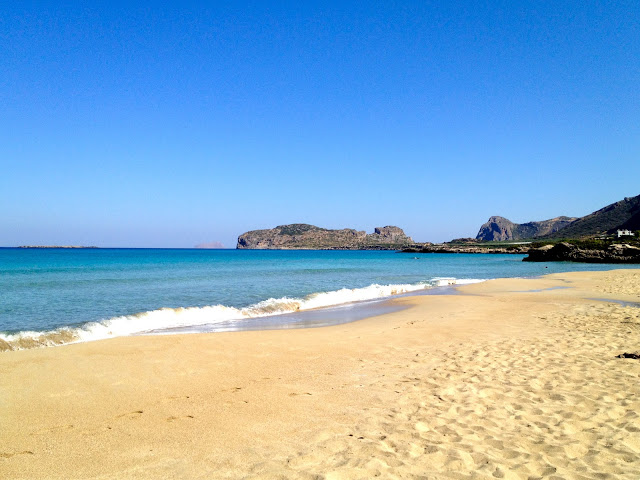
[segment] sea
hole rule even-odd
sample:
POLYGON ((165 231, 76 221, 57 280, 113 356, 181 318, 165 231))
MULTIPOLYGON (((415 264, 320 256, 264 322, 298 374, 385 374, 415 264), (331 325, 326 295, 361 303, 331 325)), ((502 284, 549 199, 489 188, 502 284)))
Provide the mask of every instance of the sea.
POLYGON ((418 254, 387 251, 238 250, 167 249, 122 249, 0 248, 0 351, 51 346, 131 335, 212 332, 243 330, 316 327, 352 321, 398 309, 384 300, 397 295, 453 293, 455 286, 496 278, 533 277, 549 273, 624 268, 619 265, 598 265, 559 262, 547 263, 522 262, 523 255, 481 254, 418 254))

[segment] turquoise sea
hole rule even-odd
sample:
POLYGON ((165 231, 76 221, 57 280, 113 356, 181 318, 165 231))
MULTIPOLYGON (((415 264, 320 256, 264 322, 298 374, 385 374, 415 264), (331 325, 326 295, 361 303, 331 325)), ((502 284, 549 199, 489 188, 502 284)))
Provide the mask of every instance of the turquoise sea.
POLYGON ((382 311, 382 307, 371 310, 380 300, 396 294, 434 293, 442 286, 467 283, 499 277, 529 277, 549 273, 582 270, 602 270, 621 266, 565 263, 524 263, 521 255, 405 254, 388 251, 275 251, 253 250, 143 249, 33 249, 1 248, 0 253, 0 350, 31 347, 146 333, 188 332, 311 326, 348 321, 382 311))

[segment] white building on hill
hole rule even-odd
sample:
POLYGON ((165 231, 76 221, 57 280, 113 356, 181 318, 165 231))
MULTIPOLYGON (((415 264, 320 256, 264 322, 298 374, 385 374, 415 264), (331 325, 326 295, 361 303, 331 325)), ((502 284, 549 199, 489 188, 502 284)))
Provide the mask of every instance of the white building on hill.
POLYGON ((634 236, 634 233, 629 230, 617 230, 617 234, 618 238, 625 236, 634 236))

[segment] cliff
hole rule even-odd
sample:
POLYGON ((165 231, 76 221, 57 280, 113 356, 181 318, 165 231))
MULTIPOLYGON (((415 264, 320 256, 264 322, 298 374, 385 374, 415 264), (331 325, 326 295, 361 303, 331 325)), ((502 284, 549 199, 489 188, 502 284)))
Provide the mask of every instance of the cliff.
POLYGON ((481 226, 476 239, 482 241, 501 241, 529 239, 544 236, 555 232, 566 227, 577 219, 574 217, 567 217, 563 216, 543 221, 534 221, 521 224, 514 223, 504 217, 496 216, 492 216, 486 223, 481 226))
POLYGON ((411 238, 405 235, 403 230, 394 226, 376 227, 373 234, 368 234, 364 231, 349 229, 332 230, 306 224, 281 225, 271 229, 250 231, 238 236, 237 249, 340 249, 347 250, 370 249, 385 249, 392 250, 399 249, 414 242, 411 238))

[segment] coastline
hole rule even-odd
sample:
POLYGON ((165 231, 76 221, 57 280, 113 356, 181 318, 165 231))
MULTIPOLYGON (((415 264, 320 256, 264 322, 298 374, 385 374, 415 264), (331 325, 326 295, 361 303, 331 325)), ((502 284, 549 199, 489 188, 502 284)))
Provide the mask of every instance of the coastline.
POLYGON ((640 308, 592 299, 610 299, 634 303, 640 302, 640 270, 627 270, 563 273, 532 279, 500 279, 459 287, 457 295, 406 296, 389 301, 403 310, 346 324, 312 329, 249 331, 226 333, 126 337, 50 348, 0 353, 0 472, 4 478, 276 478, 364 478, 381 476, 458 478, 464 476, 523 478, 557 475, 566 478, 594 478, 607 474, 621 479, 640 476, 640 361, 614 356, 639 349, 640 308))
POLYGON ((434 295, 452 292, 446 289, 453 286, 484 281, 480 279, 458 279, 451 277, 435 277, 428 283, 382 285, 374 284, 365 287, 314 293, 300 298, 286 296, 264 300, 242 308, 230 307, 223 305, 210 305, 199 307, 162 308, 133 314, 113 317, 100 321, 88 322, 75 326, 66 326, 44 331, 22 331, 14 333, 0 333, 0 352, 39 348, 49 348, 78 343, 97 341, 124 336, 178 334, 185 333, 189 334, 280 329, 313 328, 343 324, 399 310, 403 308, 387 301, 405 295, 434 295))
POLYGON ((89 246, 67 245, 21 245, 15 248, 24 249, 97 249, 101 247, 95 246, 89 246))

